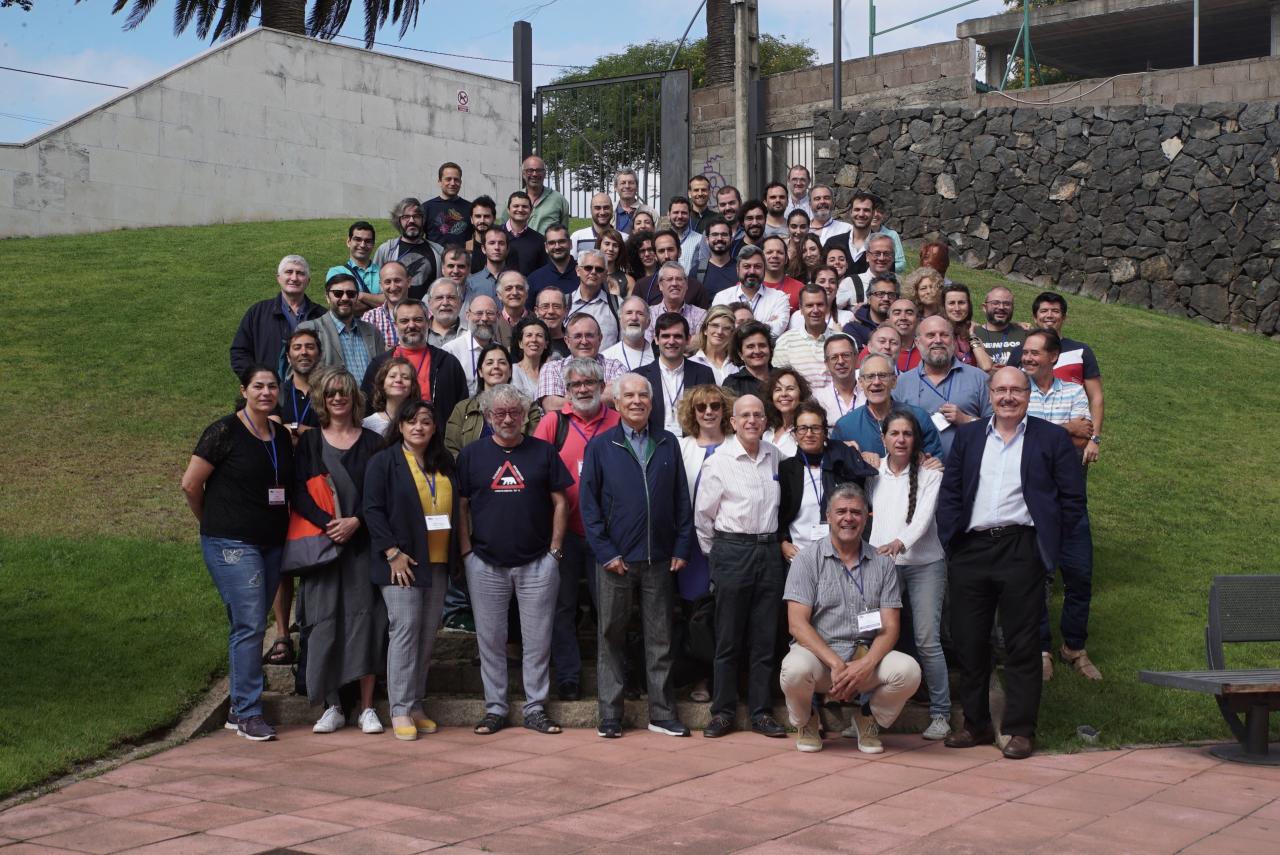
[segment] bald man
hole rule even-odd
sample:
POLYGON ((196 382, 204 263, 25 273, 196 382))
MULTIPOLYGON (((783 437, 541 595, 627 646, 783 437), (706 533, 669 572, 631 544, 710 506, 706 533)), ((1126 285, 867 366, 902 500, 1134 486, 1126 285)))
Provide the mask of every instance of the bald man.
POLYGON ((981 369, 964 364, 957 359, 952 323, 944 317, 932 316, 921 322, 916 333, 916 347, 921 354, 921 363, 916 367, 900 375, 893 392, 895 402, 914 405, 929 414, 940 435, 944 460, 950 450, 956 432, 953 428, 991 415, 987 376, 981 369))
POLYGON ((783 587, 786 573, 777 536, 777 521, 780 496, 778 477, 779 449, 762 439, 766 426, 765 405, 756 395, 746 394, 735 400, 732 419, 734 433, 703 463, 695 506, 695 526, 702 551, 709 556, 711 579, 714 587, 716 644, 712 717, 702 735, 708 738, 721 737, 735 730, 739 660, 745 654, 749 660, 748 705, 752 730, 768 737, 783 738, 787 732, 772 716, 771 678, 783 587))
POLYGON ((1014 297, 1009 288, 998 286, 988 292, 982 306, 986 319, 984 324, 972 326, 971 336, 980 342, 997 366, 1008 364, 1011 354, 1025 341, 1026 329, 1012 322, 1014 311, 1014 297))
MULTIPOLYGON (((594 193, 590 201, 591 225, 573 232, 570 237, 571 252, 576 256, 585 250, 596 248, 599 237, 607 230, 614 228, 614 209, 612 200, 608 193, 594 193)), ((624 239, 628 237, 627 232, 621 232, 624 239)))

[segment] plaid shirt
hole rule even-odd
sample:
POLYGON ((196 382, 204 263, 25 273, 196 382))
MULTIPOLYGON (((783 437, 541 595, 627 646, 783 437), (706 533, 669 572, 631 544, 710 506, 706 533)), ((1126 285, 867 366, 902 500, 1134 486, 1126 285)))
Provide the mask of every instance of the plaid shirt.
MULTIPOLYGON (((544 364, 540 373, 537 395, 538 401, 549 395, 565 397, 567 393, 564 378, 564 366, 567 360, 558 359, 544 364)), ((622 362, 598 354, 595 358, 602 368, 604 384, 608 384, 628 371, 622 362)))
POLYGON ((361 336, 354 322, 349 325, 341 324, 331 313, 330 317, 337 331, 343 354, 343 363, 354 378, 363 378, 368 368, 371 357, 361 336))
POLYGON ((1055 376, 1049 391, 1043 393, 1035 381, 1031 380, 1031 394, 1028 410, 1029 415, 1041 418, 1062 426, 1074 419, 1091 419, 1086 392, 1082 385, 1063 381, 1055 376))
POLYGON ((396 347, 399 343, 397 330, 391 316, 388 306, 385 304, 365 313, 361 319, 369 323, 382 334, 386 345, 388 349, 396 347))

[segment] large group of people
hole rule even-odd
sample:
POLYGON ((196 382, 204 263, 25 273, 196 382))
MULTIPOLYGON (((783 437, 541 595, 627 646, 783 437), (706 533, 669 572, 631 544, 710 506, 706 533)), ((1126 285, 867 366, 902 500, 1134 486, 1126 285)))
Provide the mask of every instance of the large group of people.
POLYGON ((1000 747, 1010 759, 1032 754, 1041 689, 1058 661, 1088 680, 1103 677, 1086 650, 1093 561, 1084 474, 1099 455, 1104 411, 1101 372, 1090 347, 1063 336, 1068 302, 1054 291, 1037 296, 1028 323, 1015 322, 1013 293, 1000 286, 986 293, 978 321, 969 288, 948 278, 948 245, 927 242, 912 273, 883 199, 854 191, 847 221, 834 216, 835 193, 797 165, 755 201, 697 175, 660 210, 645 203, 630 169, 591 199, 590 225, 571 232, 567 200, 546 184, 546 166, 536 155, 522 162, 523 185, 505 200, 462 198, 462 167, 443 163, 436 199, 402 198, 390 212, 396 234, 379 244, 373 224, 357 220, 346 232, 347 261, 327 269, 323 305, 308 298, 309 262, 293 254, 278 263, 278 292, 247 309, 229 349, 241 396, 234 412, 210 424, 198 441, 181 486, 199 525, 205 562, 228 611, 231 708, 226 726, 255 741, 276 737, 262 710, 263 663, 298 664, 298 685, 322 712, 313 730, 326 734, 353 720, 366 733, 384 732, 373 698, 383 673, 395 738, 410 740, 437 729, 423 707, 438 627, 476 633, 485 710, 474 732, 491 735, 509 724, 508 662, 523 667, 523 726, 542 733, 560 732, 547 703, 583 697, 580 621, 595 612, 600 737, 623 736, 625 701, 647 695, 650 731, 686 737, 676 693, 711 704, 706 739, 735 730, 741 695, 751 730, 774 739, 794 730, 799 751, 818 751, 835 727, 871 754, 913 695, 927 700, 930 721, 922 736, 959 749, 996 740, 987 693, 994 660, 1002 660, 1008 698, 1000 747), (1059 644, 1055 655, 1047 600, 1057 570, 1065 581, 1059 644), (949 660, 965 717, 953 730, 949 660), (263 656, 269 612, 277 634, 263 656), (786 722, 774 717, 777 696, 785 698, 786 722), (302 650, 289 634, 296 615, 302 650))

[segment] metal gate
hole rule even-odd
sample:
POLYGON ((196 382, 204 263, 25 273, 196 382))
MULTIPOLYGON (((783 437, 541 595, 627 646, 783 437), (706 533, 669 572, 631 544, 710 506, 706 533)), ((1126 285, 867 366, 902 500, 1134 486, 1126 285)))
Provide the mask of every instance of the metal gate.
POLYGON ((761 134, 757 140, 758 162, 760 173, 760 188, 774 179, 786 184, 789 170, 792 166, 801 165, 807 167, 812 175, 814 167, 814 136, 812 128, 783 131, 777 131, 761 134))
POLYGON ((597 192, 612 192, 616 172, 627 167, 636 171, 641 201, 658 211, 665 210, 664 197, 685 192, 689 171, 689 74, 683 70, 642 74, 548 85, 537 88, 534 96, 536 153, 546 162, 548 185, 567 197, 572 217, 590 218, 590 196, 597 192))

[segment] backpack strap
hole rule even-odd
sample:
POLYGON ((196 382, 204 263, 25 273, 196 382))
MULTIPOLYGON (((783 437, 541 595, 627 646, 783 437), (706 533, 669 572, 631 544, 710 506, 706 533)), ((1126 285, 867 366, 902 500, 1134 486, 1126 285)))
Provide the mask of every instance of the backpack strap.
POLYGON ((554 438, 554 445, 558 453, 562 450, 566 442, 570 426, 570 420, 561 412, 556 412, 557 420, 556 430, 554 438))

